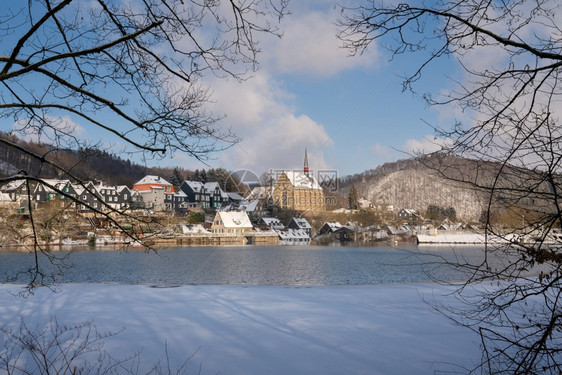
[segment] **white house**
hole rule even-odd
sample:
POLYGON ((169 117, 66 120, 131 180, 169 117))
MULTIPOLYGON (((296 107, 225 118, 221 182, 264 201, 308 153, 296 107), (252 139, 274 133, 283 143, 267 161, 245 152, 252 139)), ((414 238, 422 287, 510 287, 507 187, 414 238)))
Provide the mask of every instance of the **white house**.
POLYGON ((251 231, 253 227, 249 218, 245 211, 218 211, 216 214, 211 227, 212 233, 217 234, 235 235, 239 235, 245 232, 251 231))

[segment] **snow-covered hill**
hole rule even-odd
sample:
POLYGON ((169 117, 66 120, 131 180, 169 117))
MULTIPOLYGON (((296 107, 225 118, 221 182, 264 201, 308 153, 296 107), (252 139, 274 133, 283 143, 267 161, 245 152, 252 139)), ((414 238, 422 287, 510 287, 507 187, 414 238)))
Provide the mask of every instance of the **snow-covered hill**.
POLYGON ((455 160, 455 169, 449 170, 451 179, 447 179, 442 176, 443 168, 437 168, 437 159, 428 158, 423 160, 417 159, 400 160, 392 163, 387 163, 369 171, 342 179, 341 192, 346 195, 351 185, 355 186, 361 197, 380 205, 392 205, 395 211, 404 208, 414 209, 424 215, 430 205, 446 208, 454 207, 458 219, 469 221, 477 221, 485 210, 487 205, 487 195, 477 189, 471 184, 458 182, 453 179, 461 179, 465 181, 476 181, 477 170, 481 171, 481 165, 469 160, 457 158, 455 160))

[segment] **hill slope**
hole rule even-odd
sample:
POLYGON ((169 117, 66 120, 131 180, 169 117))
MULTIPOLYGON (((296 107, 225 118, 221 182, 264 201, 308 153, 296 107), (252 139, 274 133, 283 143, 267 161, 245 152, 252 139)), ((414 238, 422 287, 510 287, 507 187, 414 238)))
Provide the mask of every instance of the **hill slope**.
MULTIPOLYGON (((437 164, 437 160, 427 158, 423 159, 410 159, 384 164, 372 170, 342 179, 341 183, 342 193, 347 194, 350 187, 354 185, 362 198, 381 204, 393 205, 395 210, 403 208, 412 208, 424 215, 429 205, 446 208, 451 207, 455 209, 458 218, 467 221, 477 221, 486 207, 487 201, 485 193, 476 189, 472 185, 453 181, 440 176, 437 170, 431 166, 437 164)), ((475 161, 456 158, 455 163, 463 162, 462 178, 469 181, 474 180, 477 168, 475 161)))

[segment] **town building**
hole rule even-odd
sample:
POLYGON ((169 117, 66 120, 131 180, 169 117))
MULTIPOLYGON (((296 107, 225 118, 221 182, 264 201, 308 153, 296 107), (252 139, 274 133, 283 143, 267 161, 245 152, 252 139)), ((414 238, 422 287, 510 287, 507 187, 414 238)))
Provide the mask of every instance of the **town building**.
POLYGON ((318 232, 318 235, 322 235, 329 234, 333 233, 342 227, 342 225, 338 222, 326 222, 320 229, 318 232))
POLYGON ((300 229, 292 229, 289 228, 281 230, 275 230, 279 237, 279 245, 309 245, 311 240, 310 236, 304 230, 300 229))
POLYGON ((187 201, 190 203, 191 207, 195 207, 208 208, 211 206, 211 194, 202 182, 196 181, 185 180, 180 186, 180 190, 185 193, 187 197, 187 201))
POLYGON ((399 211, 397 215, 398 219, 410 222, 415 221, 421 219, 421 217, 414 209, 404 208, 399 211))
POLYGON ((9 199, 14 202, 20 197, 27 195, 27 183, 25 179, 21 179, 12 181, 0 187, 0 193, 7 194, 9 199))
POLYGON ((210 207, 216 209, 220 208, 221 206, 229 203, 229 198, 228 194, 223 191, 220 187, 218 182, 208 182, 204 185, 210 196, 210 207))
POLYGON ((303 230, 309 235, 307 236, 311 236, 311 232, 312 228, 309 222, 305 218, 301 218, 293 217, 289 223, 287 228, 294 229, 298 229, 303 230))
POLYGON ((152 190, 156 188, 165 192, 169 192, 174 193, 174 186, 170 183, 164 179, 158 176, 151 175, 147 175, 133 185, 132 189, 137 190, 140 192, 152 190))
POLYGON ((245 211, 217 211, 211 227, 212 234, 231 235, 233 236, 240 235, 253 229, 253 227, 249 218, 245 211))
POLYGON ((281 209, 288 209, 300 211, 325 211, 325 197, 323 189, 313 175, 309 170, 306 150, 305 152, 304 167, 302 171, 282 171, 275 184, 273 191, 273 203, 278 205, 281 209))
POLYGON ((281 222, 279 219, 271 217, 263 217, 258 221, 258 225, 263 225, 269 227, 270 229, 277 230, 285 229, 285 227, 281 222))

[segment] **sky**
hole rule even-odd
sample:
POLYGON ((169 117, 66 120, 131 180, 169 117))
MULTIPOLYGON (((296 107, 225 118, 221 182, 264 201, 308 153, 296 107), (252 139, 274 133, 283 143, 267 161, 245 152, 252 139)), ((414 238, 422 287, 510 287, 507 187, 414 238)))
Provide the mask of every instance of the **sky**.
MULTIPOLYGON (((270 169, 302 167, 305 147, 311 169, 333 169, 341 176, 362 172, 384 163, 409 157, 415 150, 436 151, 432 126, 446 126, 454 120, 441 111, 428 107, 420 95, 430 90, 438 91, 448 83, 447 75, 456 70, 453 61, 442 61, 436 70, 430 71, 416 87, 419 93, 402 92, 402 76, 415 70, 419 61, 412 55, 400 57, 391 62, 388 52, 379 46, 373 44, 363 55, 351 57, 336 37, 339 12, 333 1, 317 0, 304 2, 291 2, 291 13, 281 24, 284 34, 282 38, 268 37, 262 39, 262 53, 259 57, 260 68, 251 79, 242 83, 226 80, 216 81, 212 86, 216 112, 226 114, 225 123, 242 138, 241 142, 209 162, 210 166, 223 166, 230 170, 247 168, 259 174, 270 169)), ((185 166, 197 167, 197 163, 185 160, 185 166)))
MULTIPOLYGON (((423 57, 415 55, 398 56, 390 62, 389 52, 375 43, 360 56, 350 56, 336 36, 338 31, 336 23, 340 14, 338 2, 330 0, 290 1, 289 8, 291 13, 281 21, 282 37, 264 34, 259 35, 261 52, 258 56, 259 69, 244 81, 206 76, 200 81, 210 88, 209 110, 221 118, 218 127, 230 129, 242 140, 228 149, 211 155, 209 160, 201 162, 185 154, 176 153, 161 159, 147 160, 130 158, 135 162, 151 166, 178 167, 191 170, 204 168, 223 167, 230 171, 249 170, 258 175, 271 170, 302 168, 306 148, 310 169, 335 171, 339 177, 365 171, 385 163, 409 157, 417 151, 431 152, 437 149, 432 127, 448 127, 456 118, 442 108, 429 108, 422 99, 422 94, 429 91, 438 93, 450 83, 449 76, 454 75, 458 68, 453 61, 444 59, 426 72, 416 87, 416 93, 402 91, 402 76, 416 70, 423 57)), ((77 118, 65 116, 58 120, 70 133, 85 138, 96 138, 77 118)), ((119 152, 120 143, 104 134, 102 144, 110 151, 119 152)), ((18 126, 4 120, 0 126, 7 128, 18 126)))

